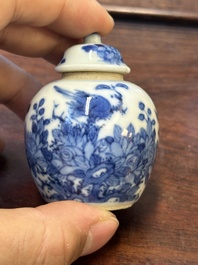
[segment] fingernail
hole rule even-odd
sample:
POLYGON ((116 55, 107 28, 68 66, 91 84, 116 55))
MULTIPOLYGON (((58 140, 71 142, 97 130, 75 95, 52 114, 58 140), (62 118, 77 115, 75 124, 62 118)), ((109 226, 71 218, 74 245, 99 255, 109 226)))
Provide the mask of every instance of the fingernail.
POLYGON ((112 215, 113 216, 108 219, 99 221, 99 222, 91 226, 87 236, 87 240, 85 246, 81 255, 82 256, 93 253, 94 252, 103 246, 109 241, 116 231, 119 225, 119 223, 117 219, 112 215))
POLYGON ((113 17, 108 13, 110 19, 113 24, 115 23, 113 17))

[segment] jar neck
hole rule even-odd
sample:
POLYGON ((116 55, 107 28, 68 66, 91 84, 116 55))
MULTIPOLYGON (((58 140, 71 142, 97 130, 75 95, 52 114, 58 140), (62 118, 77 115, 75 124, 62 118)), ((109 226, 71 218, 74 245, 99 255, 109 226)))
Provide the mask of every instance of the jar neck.
POLYGON ((62 79, 73 80, 108 80, 115 81, 119 80, 122 81, 123 79, 123 75, 119 73, 101 72, 67 72, 62 74, 62 79))

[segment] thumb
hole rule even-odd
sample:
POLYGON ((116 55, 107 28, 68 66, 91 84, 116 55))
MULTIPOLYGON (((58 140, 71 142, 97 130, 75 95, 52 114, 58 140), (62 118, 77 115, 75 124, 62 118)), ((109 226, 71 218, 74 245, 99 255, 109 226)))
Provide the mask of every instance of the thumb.
MULTIPOLYGON (((118 227, 118 221, 114 215, 108 211, 102 210, 97 207, 89 206, 85 204, 72 201, 68 202, 63 202, 53 203, 43 206, 36 208, 43 213, 46 222, 46 226, 51 227, 49 236, 49 240, 54 238, 54 232, 60 231, 60 238, 63 240, 58 242, 62 244, 62 245, 53 246, 59 249, 64 252, 62 253, 66 260, 66 264, 70 264, 80 256, 86 255, 94 252, 106 244, 113 235, 118 227)), ((52 262, 52 258, 49 254, 49 262, 46 262, 46 264, 56 264, 52 262)), ((45 249, 50 255, 49 249, 45 249)))
POLYGON ((30 208, 26 208, 16 209, 18 218, 15 217, 14 229, 18 229, 15 223, 23 224, 18 234, 22 235, 22 243, 17 244, 21 246, 18 255, 21 264, 26 264, 27 260, 30 260, 28 264, 41 265, 61 265, 70 264, 80 256, 89 254, 101 248, 113 235, 118 227, 118 222, 115 216, 111 213, 102 209, 77 202, 71 201, 64 202, 57 202, 38 207, 34 209, 30 208))

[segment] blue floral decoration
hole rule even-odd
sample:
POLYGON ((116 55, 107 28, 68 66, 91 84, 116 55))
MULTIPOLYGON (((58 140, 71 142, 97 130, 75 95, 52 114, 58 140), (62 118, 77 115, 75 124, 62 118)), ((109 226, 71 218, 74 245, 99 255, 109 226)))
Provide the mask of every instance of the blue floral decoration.
POLYGON ((43 196, 47 201, 51 201, 71 199, 86 202, 98 202, 117 201, 122 202, 139 200, 140 192, 140 186, 145 184, 148 180, 155 157, 157 148, 156 133, 154 126, 156 122, 151 116, 151 111, 143 101, 139 102, 139 113, 137 117, 142 123, 146 123, 146 130, 143 125, 140 131, 136 132, 132 123, 129 123, 127 128, 122 128, 118 125, 114 124, 113 136, 107 136, 103 138, 99 138, 99 134, 102 127, 98 125, 98 121, 109 119, 115 112, 120 112, 123 116, 127 111, 123 103, 122 95, 117 90, 117 86, 128 90, 128 86, 122 83, 109 86, 102 84, 95 87, 95 91, 107 89, 112 91, 112 97, 117 100, 115 105, 112 105, 107 98, 97 94, 91 94, 77 90, 72 92, 68 91, 57 86, 54 86, 54 90, 67 98, 71 99, 68 104, 68 113, 56 114, 57 104, 54 104, 51 119, 45 119, 45 97, 33 105, 33 113, 31 116, 32 126, 30 131, 26 131, 25 139, 26 143, 26 150, 28 162, 37 184, 43 196), (60 127, 50 130, 50 125, 55 119, 60 127), (86 117, 88 122, 78 121, 81 117, 86 117), (53 141, 49 143, 48 138, 51 132, 53 141), (48 189, 48 195, 42 191, 48 189), (87 103, 89 108, 86 109, 87 103))
POLYGON ((85 52, 90 53, 88 52, 92 51, 96 52, 98 57, 102 59, 105 63, 114 64, 115 64, 119 65, 123 63, 123 59, 122 59, 121 55, 118 50, 113 47, 107 45, 99 44, 94 44, 90 45, 84 45, 82 48, 85 52))

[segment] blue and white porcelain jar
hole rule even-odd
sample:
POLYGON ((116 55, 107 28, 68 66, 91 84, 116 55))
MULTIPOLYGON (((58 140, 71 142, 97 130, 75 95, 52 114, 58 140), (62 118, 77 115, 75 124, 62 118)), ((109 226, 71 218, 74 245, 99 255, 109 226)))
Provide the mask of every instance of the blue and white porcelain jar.
POLYGON ((42 88, 32 100, 25 120, 25 139, 27 158, 34 180, 43 198, 48 202, 60 200, 75 200, 99 206, 111 210, 121 209, 129 207, 140 198, 149 178, 155 158, 158 142, 158 124, 155 106, 149 96, 139 87, 129 82, 123 81, 123 75, 131 71, 123 62, 121 55, 115 48, 102 44, 99 34, 93 34, 85 38, 84 44, 71 47, 66 51, 62 60, 56 68, 57 71, 62 73, 62 79, 49 84, 42 88))

